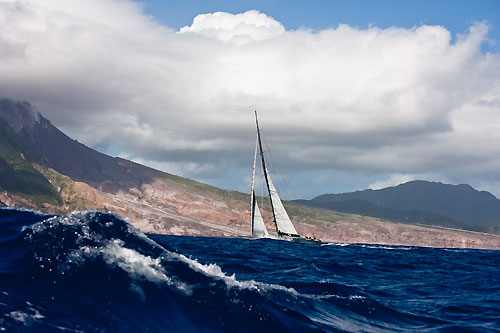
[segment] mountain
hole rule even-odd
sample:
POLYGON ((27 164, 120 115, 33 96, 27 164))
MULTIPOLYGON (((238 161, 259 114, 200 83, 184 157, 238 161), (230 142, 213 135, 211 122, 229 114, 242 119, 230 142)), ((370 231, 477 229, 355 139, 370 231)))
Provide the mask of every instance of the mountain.
MULTIPOLYGON (((0 188, 11 193, 21 195, 37 204, 45 203, 56 204, 62 203, 60 197, 48 180, 37 170, 33 164, 39 158, 34 148, 17 135, 14 129, 19 129, 20 118, 30 114, 12 108, 8 113, 4 107, 6 101, 0 101, 0 188)), ((29 120, 23 121, 28 124, 29 120)), ((21 109, 26 110, 23 106, 21 109)))
POLYGON ((311 200, 300 200, 299 203, 316 207, 387 219, 395 221, 417 223, 495 233, 500 233, 500 200, 490 193, 485 191, 478 191, 466 184, 454 185, 419 180, 378 190, 368 190, 337 194, 327 194, 319 196, 311 200))
POLYGON ((242 213, 234 208, 246 209, 246 196, 236 192, 217 188, 156 170, 124 159, 112 157, 94 150, 70 138, 54 126, 29 103, 0 99, 0 201, 6 204, 38 209, 47 212, 65 213, 76 209, 80 210, 91 209, 108 210, 131 219, 151 232, 167 232, 171 229, 179 233, 200 233, 200 224, 207 230, 206 235, 242 234, 242 230, 234 231, 214 224, 210 221, 219 219, 224 222, 230 220, 239 221, 242 213), (233 203, 235 197, 242 203, 233 203), (217 209, 210 208, 213 204, 217 209))
MULTIPOLYGON (((109 156, 94 150, 70 138, 58 129, 29 103, 0 99, 0 205, 19 206, 35 209, 48 213, 68 213, 75 210, 92 210, 109 211, 129 219, 131 223, 145 232, 182 235, 225 237, 249 237, 250 195, 229 190, 225 190, 153 169, 124 159, 109 156)), ((500 236, 481 234, 464 231, 389 222, 382 219, 350 214, 302 205, 297 203, 285 202, 287 210, 299 233, 305 236, 316 236, 325 241, 348 243, 368 243, 441 247, 459 247, 500 249, 500 236)), ((273 230, 270 207, 267 203, 261 210, 269 230, 273 230)))
POLYGON ((106 190, 115 191, 119 188, 127 188, 133 186, 139 186, 150 181, 155 173, 152 169, 118 158, 114 158, 94 150, 70 138, 54 126, 28 103, 24 102, 15 102, 4 99, 0 101, 0 118, 9 125, 16 135, 18 141, 23 143, 23 149, 30 148, 30 155, 31 159, 42 165, 52 168, 76 181, 84 182, 97 188, 111 185, 116 188, 106 190))

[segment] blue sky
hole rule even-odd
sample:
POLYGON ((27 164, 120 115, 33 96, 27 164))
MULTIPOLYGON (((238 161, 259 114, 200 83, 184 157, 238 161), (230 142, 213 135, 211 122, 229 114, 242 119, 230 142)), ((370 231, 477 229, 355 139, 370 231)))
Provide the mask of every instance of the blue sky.
POLYGON ((409 28, 414 26, 427 25, 442 25, 454 34, 466 33, 469 27, 474 23, 483 21, 487 22, 492 26, 488 36, 497 42, 493 44, 484 43, 483 50, 496 52, 500 51, 500 27, 498 23, 500 19, 500 1, 492 0, 431 0, 409 1, 387 0, 380 1, 356 0, 349 1, 327 0, 306 1, 286 0, 266 0, 248 1, 234 0, 194 1, 190 0, 182 1, 140 0, 146 12, 152 16, 159 22, 175 29, 192 24, 193 18, 199 14, 223 11, 235 14, 253 9, 258 10, 271 16, 283 24, 287 30, 303 27, 315 29, 323 29, 335 27, 339 24, 347 24, 363 28, 373 25, 382 28, 393 26, 409 28))

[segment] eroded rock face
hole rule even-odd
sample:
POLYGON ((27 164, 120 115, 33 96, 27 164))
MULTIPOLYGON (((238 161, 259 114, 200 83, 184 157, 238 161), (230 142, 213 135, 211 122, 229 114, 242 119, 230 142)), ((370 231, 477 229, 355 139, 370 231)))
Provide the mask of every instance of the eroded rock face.
POLYGON ((188 190, 185 184, 167 180, 157 179, 150 184, 146 184, 138 188, 131 188, 128 192, 122 191, 112 195, 112 198, 121 204, 130 208, 135 212, 130 221, 144 231, 154 233, 222 237, 239 237, 250 236, 244 217, 245 211, 231 208, 225 200, 194 191, 188 190))
POLYGON ((488 234, 436 227, 432 227, 384 222, 375 219, 370 223, 355 223, 347 221, 341 221, 334 223, 323 223, 319 225, 310 225, 302 223, 297 224, 297 229, 299 233, 306 235, 313 235, 318 236, 323 240, 336 243, 358 243, 392 245, 416 246, 442 248, 464 248, 487 249, 500 249, 500 236, 488 234))
MULTIPOLYGON (((190 189, 183 184, 158 179, 150 184, 113 195, 113 199, 137 213, 130 221, 145 232, 184 235, 222 237, 250 237, 250 227, 247 197, 233 198, 190 189)), ((373 218, 324 210, 322 214, 327 218, 307 218, 297 215, 290 215, 299 233, 304 236, 314 236, 326 242, 347 243, 358 243, 437 247, 452 247, 490 249, 500 249, 500 236, 445 228, 393 223, 373 218)), ((271 213, 264 208, 262 212, 268 229, 272 234, 275 230, 271 220, 271 213)), ((313 210, 312 208, 295 205, 293 210, 313 210)))

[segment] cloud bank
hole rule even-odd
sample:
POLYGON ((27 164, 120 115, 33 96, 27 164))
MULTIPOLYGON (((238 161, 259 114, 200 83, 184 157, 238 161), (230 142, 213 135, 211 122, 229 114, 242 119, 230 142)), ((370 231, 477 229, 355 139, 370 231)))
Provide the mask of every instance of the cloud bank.
POLYGON ((286 169, 299 178, 298 184, 321 184, 312 189, 298 189, 299 197, 393 182, 398 179, 414 179, 421 175, 457 183, 466 182, 500 194, 500 55, 481 52, 481 44, 487 41, 488 24, 474 23, 466 34, 454 36, 443 26, 420 26, 409 29, 372 27, 365 29, 342 25, 326 30, 286 30, 281 23, 263 13, 251 11, 235 15, 221 12, 197 15, 191 25, 176 31, 156 23, 136 2, 112 0, 77 0, 0 1, 0 96, 32 101, 44 115, 69 134, 92 147, 216 185, 246 191, 255 141, 253 110, 258 110, 265 137, 286 169))

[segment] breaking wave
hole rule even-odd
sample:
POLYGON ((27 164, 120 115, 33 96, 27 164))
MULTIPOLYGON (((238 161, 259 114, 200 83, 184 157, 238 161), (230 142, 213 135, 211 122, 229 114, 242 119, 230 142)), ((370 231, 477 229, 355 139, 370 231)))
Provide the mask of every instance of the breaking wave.
POLYGON ((0 329, 19 329, 31 331, 183 331, 225 331, 229 332, 284 331, 298 332, 319 331, 367 331, 472 329, 491 330, 499 329, 500 305, 500 279, 494 273, 498 266, 498 253, 494 251, 447 252, 437 249, 407 248, 379 246, 315 246, 275 241, 146 235, 116 215, 97 212, 76 212, 66 216, 52 216, 21 209, 0 209, 0 252, 3 259, 0 265, 0 329), (489 281, 482 291, 473 283, 466 289, 468 277, 451 286, 453 279, 442 277, 471 270, 470 265, 477 265, 474 270, 489 281), (446 263, 436 264, 437 250, 446 263), (481 264, 470 261, 471 255, 480 260, 481 264), (460 294, 449 295, 451 290, 459 290, 460 294), (459 263, 459 272, 450 268, 459 263), (436 299, 432 306, 428 299, 436 299))

